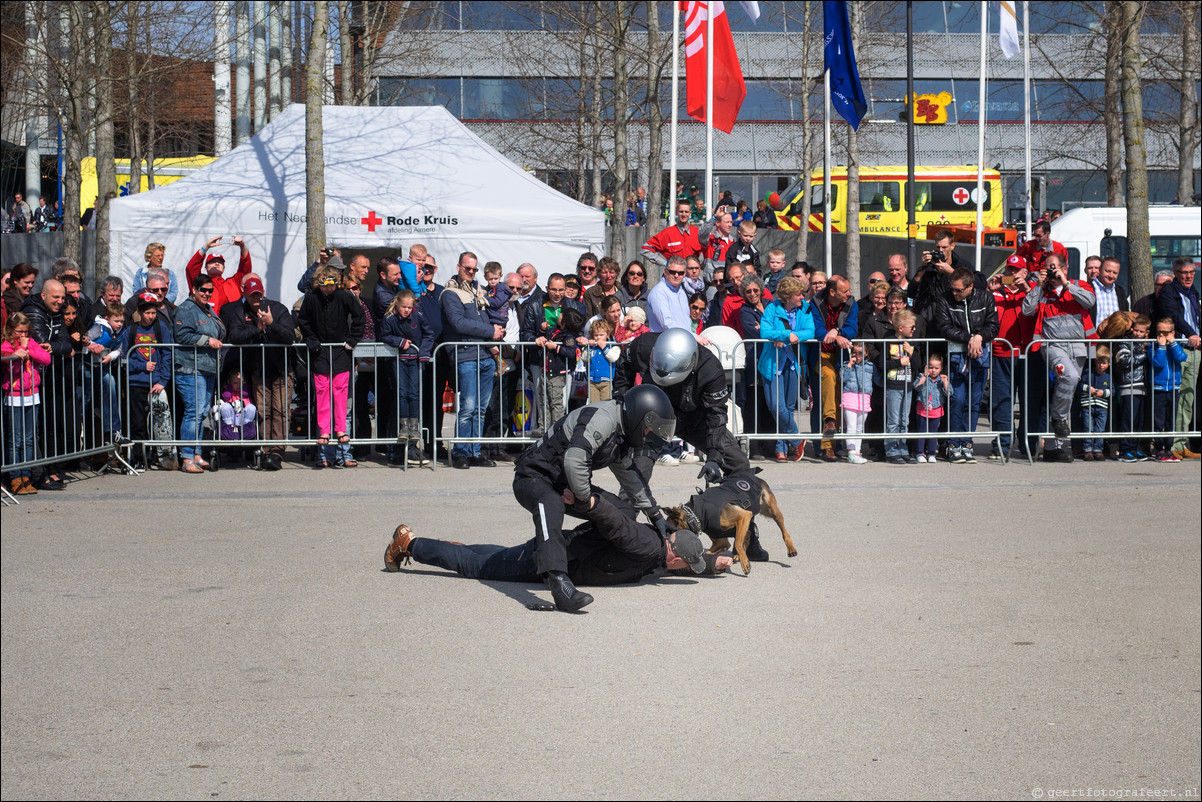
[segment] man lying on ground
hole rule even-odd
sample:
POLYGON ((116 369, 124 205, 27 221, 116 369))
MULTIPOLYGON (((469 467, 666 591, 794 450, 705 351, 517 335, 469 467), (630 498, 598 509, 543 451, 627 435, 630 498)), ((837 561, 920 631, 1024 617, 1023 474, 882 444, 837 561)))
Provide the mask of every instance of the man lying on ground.
MULTIPOLYGON (((569 576, 575 584, 600 586, 633 583, 658 569, 698 574, 719 574, 730 568, 733 559, 725 555, 706 555, 697 535, 687 529, 673 533, 664 541, 654 526, 635 522, 636 511, 612 493, 597 489, 585 523, 563 533, 567 542, 569 576)), ((470 545, 416 536, 408 526, 402 524, 396 529, 384 557, 386 570, 396 572, 402 563, 416 562, 440 567, 473 579, 541 584, 542 580, 535 565, 536 538, 509 548, 493 545, 470 545)), ((564 490, 563 499, 566 506, 573 507, 575 498, 570 490, 564 490)))

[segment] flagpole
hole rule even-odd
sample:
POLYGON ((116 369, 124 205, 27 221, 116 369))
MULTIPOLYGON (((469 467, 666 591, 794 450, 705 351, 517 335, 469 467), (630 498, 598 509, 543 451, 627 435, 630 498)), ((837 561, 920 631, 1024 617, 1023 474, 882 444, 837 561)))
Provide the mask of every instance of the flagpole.
MULTIPOLYGON (((676 195, 677 177, 677 141, 678 111, 679 52, 680 40, 680 8, 675 0, 671 0, 673 11, 672 77, 671 92, 670 159, 670 199, 667 205, 669 210, 668 221, 674 221, 675 206, 677 199, 676 195)), ((661 165, 656 169, 662 169, 661 165)))
POLYGON ((917 268, 916 240, 917 234, 916 206, 915 189, 916 137, 914 115, 915 103, 914 99, 913 30, 913 0, 908 0, 906 5, 907 73, 907 96, 908 100, 907 119, 907 185, 906 189, 907 205, 908 268, 917 268))
POLYGON ((1026 240, 1029 241, 1032 235, 1032 219, 1033 215, 1032 194, 1031 135, 1030 94, 1029 24, 1029 3, 1023 2, 1024 16, 1023 28, 1024 46, 1024 109, 1026 204, 1025 212, 1026 224, 1026 240))
POLYGON ((986 91, 986 71, 988 8, 986 0, 980 2, 981 12, 981 34, 979 84, 978 143, 978 157, 977 180, 975 251, 975 266, 977 270, 982 270, 983 220, 983 202, 985 197, 983 173, 985 156, 986 91))
POLYGON ((824 108, 825 149, 824 160, 824 241, 825 249, 824 270, 829 281, 833 264, 831 214, 831 134, 830 71, 828 67, 824 72, 825 99, 824 108))
POLYGON ((705 43, 707 67, 706 68, 706 177, 705 200, 707 216, 712 216, 714 212, 712 195, 713 191, 713 81, 714 59, 714 23, 713 4, 712 0, 706 0, 706 36, 705 43))

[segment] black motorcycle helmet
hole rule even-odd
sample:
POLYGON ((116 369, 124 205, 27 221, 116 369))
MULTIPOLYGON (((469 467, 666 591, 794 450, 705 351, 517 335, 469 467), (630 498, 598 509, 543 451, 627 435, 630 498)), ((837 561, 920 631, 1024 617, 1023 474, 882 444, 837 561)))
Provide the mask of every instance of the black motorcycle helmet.
MULTIPOLYGON (((621 419, 627 443, 636 447, 644 446, 647 439, 655 439, 666 443, 674 435, 676 423, 676 414, 665 392, 654 384, 642 384, 631 389, 625 393, 622 403, 621 419)), ((650 443, 653 447, 658 444, 650 443)))

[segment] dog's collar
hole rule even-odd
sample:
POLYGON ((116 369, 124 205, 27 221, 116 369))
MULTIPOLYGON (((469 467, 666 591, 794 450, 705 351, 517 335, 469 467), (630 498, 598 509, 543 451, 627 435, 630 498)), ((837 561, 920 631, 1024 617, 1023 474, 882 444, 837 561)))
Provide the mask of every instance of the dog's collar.
POLYGON ((702 531, 701 522, 690 505, 686 503, 681 505, 681 509, 688 525, 690 529, 694 534, 701 535, 702 531))

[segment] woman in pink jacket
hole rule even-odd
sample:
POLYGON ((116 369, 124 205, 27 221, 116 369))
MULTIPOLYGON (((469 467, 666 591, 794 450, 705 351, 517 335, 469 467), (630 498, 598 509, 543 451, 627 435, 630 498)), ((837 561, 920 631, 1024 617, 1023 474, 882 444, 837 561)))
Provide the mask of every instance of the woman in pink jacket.
MULTIPOLYGON (((37 424, 37 408, 40 402, 39 388, 41 382, 40 369, 50 364, 51 358, 48 352, 30 337, 30 321, 24 314, 14 313, 6 322, 1 350, 3 361, 2 379, 4 440, 4 462, 6 466, 32 462, 36 458, 35 435, 37 424)), ((10 491, 17 495, 32 494, 37 492, 30 479, 31 467, 19 467, 9 472, 10 491)))

